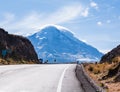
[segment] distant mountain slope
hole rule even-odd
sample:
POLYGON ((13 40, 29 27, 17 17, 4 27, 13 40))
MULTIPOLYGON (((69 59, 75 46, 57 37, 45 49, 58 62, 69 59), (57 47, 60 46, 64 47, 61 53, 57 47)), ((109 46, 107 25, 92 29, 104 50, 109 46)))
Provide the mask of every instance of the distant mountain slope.
POLYGON ((21 63, 19 64, 24 63, 39 63, 37 55, 34 49, 32 44, 31 43, 27 38, 20 36, 9 34, 4 29, 0 28, 0 64, 17 64, 21 63))
POLYGON ((83 61, 99 60, 102 55, 103 54, 98 51, 98 50, 91 46, 79 40, 67 29, 59 26, 60 27, 51 25, 43 27, 40 31, 28 37, 29 39, 32 43, 33 44, 36 51, 39 57, 39 58, 43 58, 44 61, 47 60, 50 62, 53 62, 54 60, 60 62, 70 62, 78 60, 83 61))
POLYGON ((102 63, 105 62, 113 62, 111 61, 117 57, 120 57, 120 45, 118 46, 117 47, 113 49, 102 57, 100 62, 102 63))

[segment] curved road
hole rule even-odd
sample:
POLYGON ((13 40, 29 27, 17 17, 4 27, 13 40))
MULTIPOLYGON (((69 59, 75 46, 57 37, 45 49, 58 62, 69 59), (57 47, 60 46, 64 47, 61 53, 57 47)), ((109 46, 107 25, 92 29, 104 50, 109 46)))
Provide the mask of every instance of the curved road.
POLYGON ((45 64, 47 65, 18 65, 0 66, 0 92, 83 92, 82 88, 81 88, 80 84, 75 75, 75 71, 76 65, 72 64, 53 64, 49 65, 45 64))

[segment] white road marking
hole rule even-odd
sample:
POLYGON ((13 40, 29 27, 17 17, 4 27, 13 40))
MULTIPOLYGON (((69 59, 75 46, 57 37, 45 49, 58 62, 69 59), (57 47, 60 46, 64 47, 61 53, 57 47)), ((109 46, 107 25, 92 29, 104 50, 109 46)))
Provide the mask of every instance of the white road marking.
POLYGON ((57 89, 57 92, 61 92, 62 84, 62 80, 63 82, 64 75, 66 71, 70 66, 67 66, 64 70, 60 78, 57 89))
POLYGON ((80 90, 83 89, 80 86, 79 82, 74 74, 74 70, 76 66, 77 65, 69 64, 54 64, 46 65, 42 64, 40 65, 22 65, 4 66, 0 66, 0 92, 63 92, 84 92, 80 90), (33 85, 34 84, 36 85, 33 85))

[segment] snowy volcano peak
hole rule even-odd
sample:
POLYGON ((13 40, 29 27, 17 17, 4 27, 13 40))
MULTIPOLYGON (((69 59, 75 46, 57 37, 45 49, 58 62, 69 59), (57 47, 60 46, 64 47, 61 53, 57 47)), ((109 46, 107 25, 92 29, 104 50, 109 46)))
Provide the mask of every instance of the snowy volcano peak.
POLYGON ((62 26, 51 24, 47 24, 49 25, 46 25, 40 28, 42 29, 39 30, 43 30, 48 28, 49 29, 58 29, 60 31, 71 31, 69 29, 62 26))
POLYGON ((38 57, 43 59, 44 61, 47 60, 52 63, 55 59, 59 62, 57 63, 64 62, 72 62, 78 60, 99 60, 102 55, 97 49, 81 41, 77 38, 75 37, 73 33, 72 33, 66 28, 60 26, 52 25, 47 25, 49 26, 44 26, 44 27, 40 29, 40 31, 28 37, 29 39, 32 43, 33 44, 36 51, 38 55, 38 57))
POLYGON ((70 37, 74 36, 72 32, 68 29, 64 27, 56 25, 45 25, 47 26, 43 26, 37 34, 38 35, 43 34, 41 35, 45 35, 49 37, 50 36, 58 35, 59 34, 63 34, 70 37))

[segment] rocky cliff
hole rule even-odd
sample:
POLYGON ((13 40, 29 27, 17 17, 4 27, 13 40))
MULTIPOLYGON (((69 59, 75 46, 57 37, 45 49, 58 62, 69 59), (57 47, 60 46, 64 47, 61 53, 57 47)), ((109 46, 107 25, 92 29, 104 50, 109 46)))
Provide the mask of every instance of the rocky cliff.
POLYGON ((120 58, 120 45, 118 46, 117 47, 113 49, 102 57, 100 62, 103 63, 104 62, 108 62, 110 63, 115 60, 112 59, 116 59, 114 58, 118 59, 119 56, 120 58), (117 57, 118 58, 116 58, 116 57, 117 57))
POLYGON ((0 64, 15 64, 30 63, 39 63, 39 61, 36 53, 31 43, 27 38, 20 36, 9 34, 4 29, 0 28, 0 64))
MULTIPOLYGON (((100 63, 102 63, 106 62, 110 63, 109 66, 111 65, 112 66, 108 71, 107 76, 106 74, 103 78, 103 79, 107 78, 105 79, 112 77, 114 77, 114 81, 116 82, 120 82, 120 45, 117 46, 117 47, 113 49, 102 57, 100 63), (113 67, 112 65, 113 63, 113 67)), ((107 67, 107 66, 106 65, 106 67, 107 67)))

